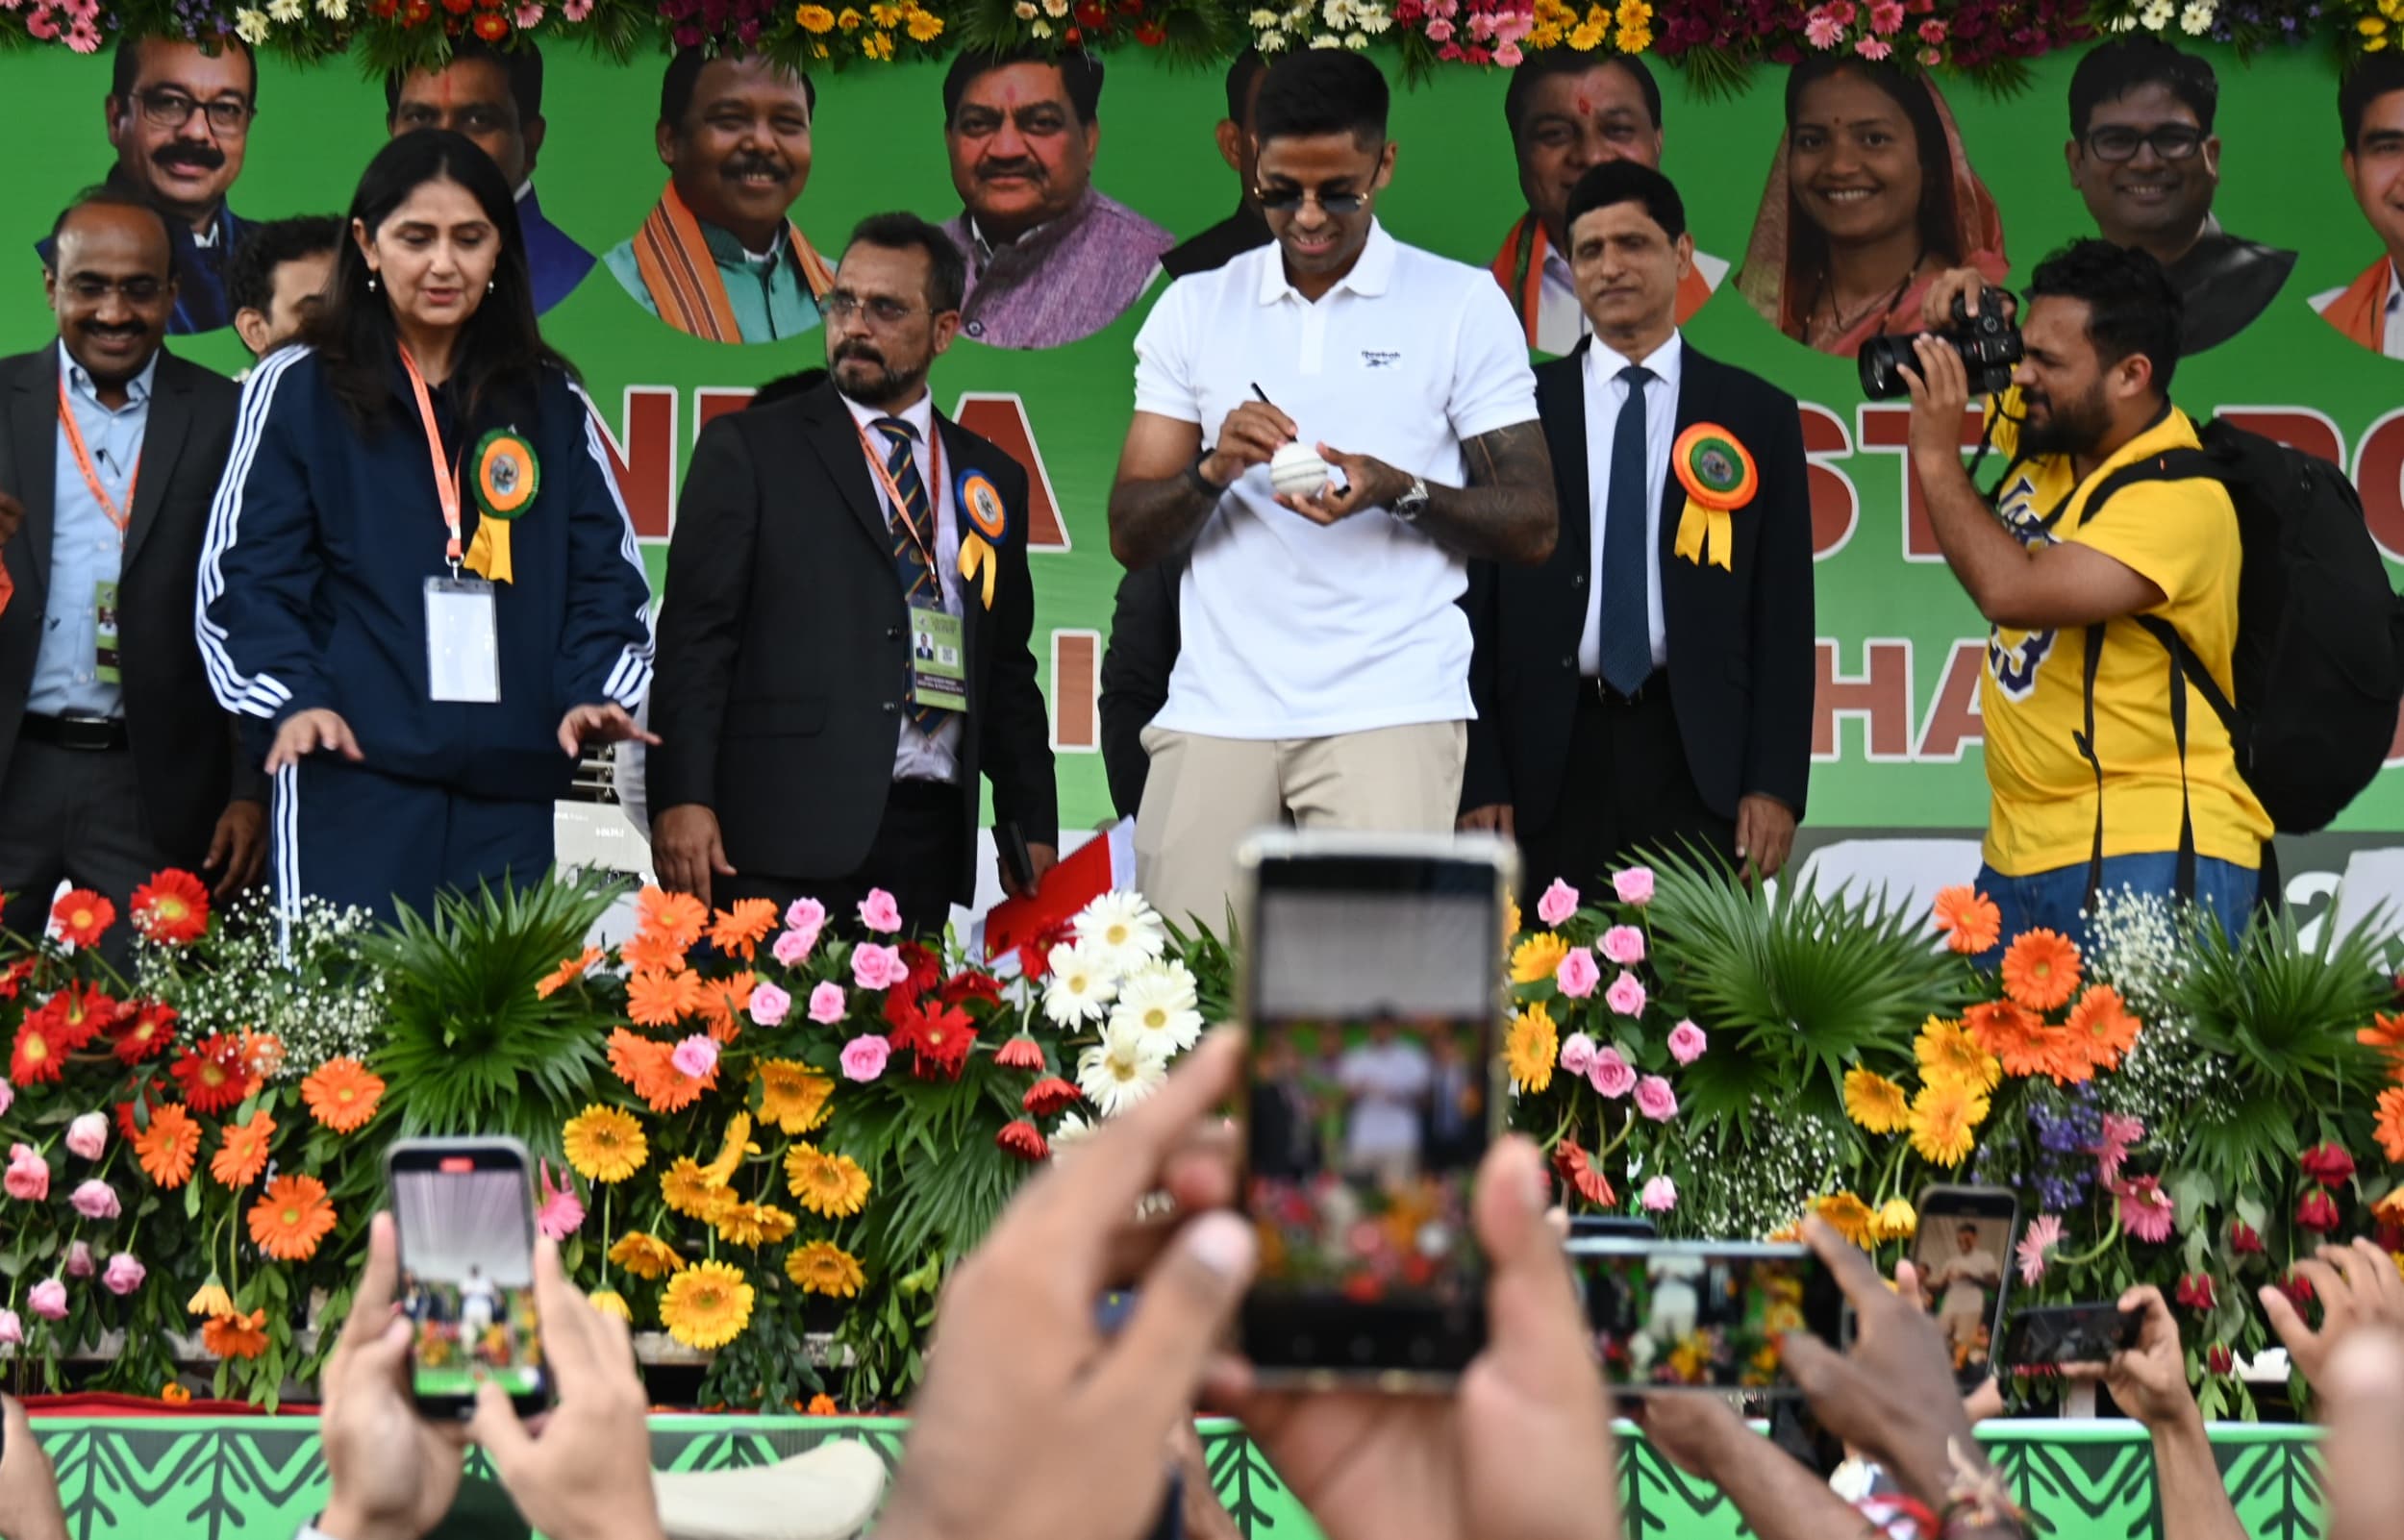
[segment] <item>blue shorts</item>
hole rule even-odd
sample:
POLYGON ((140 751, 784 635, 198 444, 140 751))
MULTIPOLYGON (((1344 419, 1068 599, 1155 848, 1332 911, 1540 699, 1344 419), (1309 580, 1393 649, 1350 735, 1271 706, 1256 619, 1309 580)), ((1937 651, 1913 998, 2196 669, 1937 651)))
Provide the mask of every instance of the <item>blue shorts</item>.
MULTIPOLYGON (((1999 945, 1977 959, 1984 965, 1995 966, 2011 941, 2026 930, 2046 929, 2066 936, 2086 952, 2091 941, 2085 915, 2089 864, 2085 863, 2015 878, 1982 865, 1977 881, 1978 889, 1995 903, 2002 916, 1999 945)), ((2216 915, 2228 935, 2239 935, 2248 921, 2260 892, 2260 872, 2226 860, 2197 857, 2193 901, 2216 915)), ((2126 888, 2169 896, 2175 891, 2177 857, 2175 852, 2107 857, 2102 863, 2101 892, 2108 894, 2126 888)))

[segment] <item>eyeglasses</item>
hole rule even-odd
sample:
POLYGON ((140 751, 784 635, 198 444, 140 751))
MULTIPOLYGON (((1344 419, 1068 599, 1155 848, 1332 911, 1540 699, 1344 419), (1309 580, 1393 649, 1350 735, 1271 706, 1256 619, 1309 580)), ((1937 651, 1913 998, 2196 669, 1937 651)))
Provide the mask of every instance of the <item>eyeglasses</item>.
POLYGON ((1355 213, 1366 205, 1368 194, 1359 192, 1329 193, 1301 188, 1256 189, 1255 198, 1263 209, 1283 213, 1298 211, 1306 202, 1315 202, 1327 215, 1339 217, 1355 213))
POLYGON ((121 295, 130 305, 144 306, 157 302, 167 286, 160 280, 148 276, 113 281, 88 275, 78 275, 65 281, 65 286, 77 300, 89 304, 103 303, 112 292, 121 295))
POLYGON ((864 299, 847 291, 838 289, 827 294, 820 304, 825 315, 839 321, 846 321, 863 311, 878 326, 891 326, 920 312, 919 309, 889 297, 877 296, 864 299))
POLYGON ((154 127, 171 130, 183 129, 195 112, 203 112, 213 132, 230 137, 242 135, 255 112, 249 102, 238 96, 222 96, 204 103, 182 91, 160 88, 138 93, 137 99, 146 122, 154 127))
POLYGON ((2109 126, 2090 131, 2085 141, 2090 153, 2100 161, 2117 163, 2133 160, 2143 146, 2150 145, 2159 159, 2168 162, 2187 159, 2196 154, 2204 139, 2203 134, 2193 126, 2161 125, 2145 131, 2120 126, 2109 126))

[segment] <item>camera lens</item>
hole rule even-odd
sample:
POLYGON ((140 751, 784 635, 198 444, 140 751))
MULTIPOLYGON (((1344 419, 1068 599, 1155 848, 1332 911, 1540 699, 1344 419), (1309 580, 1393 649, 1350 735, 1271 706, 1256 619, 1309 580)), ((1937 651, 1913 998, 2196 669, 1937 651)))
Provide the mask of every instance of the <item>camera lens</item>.
POLYGON ((1917 335, 1874 336, 1863 342, 1856 356, 1861 389, 1869 400, 1889 400, 1908 395, 1908 385, 1902 376, 1901 369, 1915 359, 1914 346, 1917 335))

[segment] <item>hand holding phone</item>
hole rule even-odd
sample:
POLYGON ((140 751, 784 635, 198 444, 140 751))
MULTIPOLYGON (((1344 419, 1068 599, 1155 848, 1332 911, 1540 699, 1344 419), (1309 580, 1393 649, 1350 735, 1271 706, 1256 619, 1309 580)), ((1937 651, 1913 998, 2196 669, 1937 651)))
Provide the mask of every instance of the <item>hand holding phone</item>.
POLYGON ((433 1424, 418 1414, 408 1383, 413 1335, 411 1322, 394 1308, 398 1271, 396 1229, 390 1214, 379 1213, 370 1222, 366 1263, 355 1287, 351 1308, 321 1378, 320 1437, 333 1489, 320 1527, 329 1534, 347 1536, 398 1532, 425 1534, 448 1512, 460 1483, 466 1433, 455 1420, 433 1424))
POLYGON ((1787 1342, 1800 1332, 1835 1345, 1840 1337, 1842 1299, 1822 1262, 1803 1246, 1581 1237, 1566 1248, 1582 1287, 1594 1354, 1609 1382, 1635 1392, 1700 1391, 1791 1395, 1794 1389, 1784 1374, 1787 1342))
POLYGON ((1952 1356, 1959 1392, 1966 1395, 1991 1375, 1997 1344, 2002 1340, 2018 1219, 2018 1199, 2012 1190, 2000 1187, 1941 1185, 1925 1188, 1919 1196, 1916 1236, 1911 1254, 1923 1293, 1925 1307, 1935 1314, 1952 1356))
POLYGON ((2074 1365, 2107 1365, 2116 1354, 2138 1346, 2143 1319, 2141 1311, 2125 1311, 2116 1301, 2025 1307, 2012 1315, 2000 1360, 2006 1371, 2023 1378, 2041 1378, 2074 1365))
POLYGON ((2065 1378, 2103 1381, 2123 1413, 2152 1428, 2173 1426, 2196 1415, 2196 1405, 2187 1379, 2185 1355, 2176 1321, 2159 1290, 2148 1285, 2129 1289, 2116 1303, 2116 1311, 2133 1324, 2130 1345, 2111 1354, 2106 1364, 2075 1363, 2064 1369, 2065 1378))
POLYGON ((414 1327, 412 1388, 419 1412, 431 1419, 463 1421, 473 1412, 479 1389, 488 1379, 505 1390, 522 1416, 548 1406, 552 1388, 543 1365, 533 1274, 535 1229, 532 1163, 522 1144, 507 1138, 403 1139, 388 1151, 387 1169, 399 1242, 396 1304, 414 1327))

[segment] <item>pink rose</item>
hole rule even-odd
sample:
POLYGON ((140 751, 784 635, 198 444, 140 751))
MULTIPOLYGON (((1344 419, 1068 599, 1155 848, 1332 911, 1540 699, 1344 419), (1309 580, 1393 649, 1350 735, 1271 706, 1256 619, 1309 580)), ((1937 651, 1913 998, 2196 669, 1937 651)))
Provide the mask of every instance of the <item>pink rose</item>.
POLYGON ((1622 904, 1639 907, 1649 904, 1655 892, 1655 875, 1651 868, 1640 866, 1627 869, 1614 875, 1612 880, 1615 897, 1622 904))
POLYGON ((1607 989, 1605 997, 1607 1006, 1615 1013, 1625 1016, 1637 1016, 1643 1010, 1646 1001, 1646 994, 1641 984, 1632 973, 1623 970, 1607 989))
POLYGON ((89 1245, 83 1240, 77 1239, 70 1244, 64 1264, 64 1272, 68 1277, 76 1279, 88 1279, 95 1273, 96 1265, 89 1245))
POLYGON ((678 1043, 671 1056, 671 1064, 689 1078, 699 1079, 709 1074, 717 1065, 718 1050, 716 1042, 706 1034, 696 1033, 678 1043))
POLYGON ((45 1159, 29 1146, 17 1142, 12 1146, 10 1161, 4 1176, 0 1176, 0 1186, 10 1197, 23 1201, 41 1201, 49 1195, 50 1172, 45 1159))
POLYGON ((884 1036, 864 1033, 845 1044, 839 1055, 839 1063, 845 1078, 856 1082, 866 1083, 878 1080, 885 1071, 889 1056, 889 1044, 884 1036))
POLYGON ((1638 1110, 1648 1119, 1658 1122, 1666 1121, 1677 1113, 1677 1101, 1669 1083, 1660 1076, 1646 1076, 1638 1084, 1635 1091, 1635 1101, 1638 1110))
POLYGON ((103 1113, 92 1111, 76 1117, 70 1124, 64 1136, 64 1144, 71 1153, 86 1160, 97 1159, 104 1153, 108 1137, 108 1121, 103 1113))
POLYGON ((144 1265, 129 1253, 120 1252, 112 1256, 102 1277, 103 1285, 112 1293, 120 1297, 128 1295, 140 1286, 147 1273, 144 1265))
POLYGON ((901 922, 896 902, 890 893, 881 888, 873 888, 858 907, 858 915, 864 926, 872 931, 882 932, 891 932, 899 930, 901 922))
POLYGON ((1537 907, 1538 917, 1546 927, 1557 927, 1575 913, 1579 903, 1579 891, 1556 878, 1540 898, 1537 907))
POLYGON ((1678 1195, 1673 1181, 1666 1176, 1655 1176, 1644 1183, 1640 1196, 1640 1205, 1648 1212, 1665 1212, 1675 1207, 1678 1195))
POLYGON ((69 1197, 70 1205, 82 1216, 88 1219, 113 1219, 119 1216, 121 1209, 117 1195, 105 1181, 94 1180, 82 1182, 69 1197))
POLYGON ((808 1006, 808 1014, 811 1020, 821 1025, 830 1025, 841 1020, 845 1013, 846 1004, 841 986, 830 981, 820 982, 813 989, 808 1006))
POLYGON ((1559 1055, 1559 1066, 1569 1075, 1582 1076, 1589 1074, 1596 1056, 1596 1045, 1589 1035, 1583 1032, 1574 1032, 1563 1043, 1559 1055))
POLYGON ((771 1028, 781 1025, 790 1008, 791 1001, 789 994, 774 984, 763 982, 755 985, 748 1009, 751 1019, 758 1025, 771 1028))
POLYGON ((1625 966, 1641 962, 1647 954, 1644 933, 1634 926, 1615 926, 1607 930, 1597 946, 1607 960, 1625 966))
POLYGON ((15 1092, 4 1078, 0 1078, 0 1115, 5 1115, 13 1105, 15 1092))
POLYGON ((28 1304, 36 1315, 54 1321, 63 1319, 68 1313, 67 1292, 63 1282, 54 1278, 35 1284, 28 1293, 28 1304))
POLYGON ((771 955, 778 963, 789 968, 796 966, 806 958, 814 942, 815 935, 797 930, 787 930, 778 934, 771 946, 771 955))
POLYGON ((1705 1053, 1707 1046, 1707 1036, 1691 1020, 1681 1020, 1668 1035, 1666 1046, 1676 1062, 1683 1066, 1691 1064, 1705 1053))
POLYGON ((808 938, 806 945, 814 945, 823 929, 827 918, 827 912, 822 903, 812 897, 795 900, 788 908, 784 916, 786 925, 808 938))
POLYGON ((1563 995, 1572 999, 1584 999, 1590 996, 1600 980, 1600 970, 1590 951, 1582 946, 1568 952, 1557 967, 1555 977, 1557 985, 1563 995))
POLYGON ((22 1345, 24 1340, 22 1322, 13 1309, 0 1309, 0 1347, 22 1345))
POLYGON ((864 989, 881 991, 907 981, 910 972, 897 948, 872 943, 864 943, 856 949, 851 959, 855 983, 864 989))
POLYGON ((1606 1046, 1596 1052, 1587 1075, 1596 1091, 1607 1098, 1616 1099, 1626 1096, 1637 1084, 1637 1076, 1633 1067, 1615 1046, 1606 1046))

